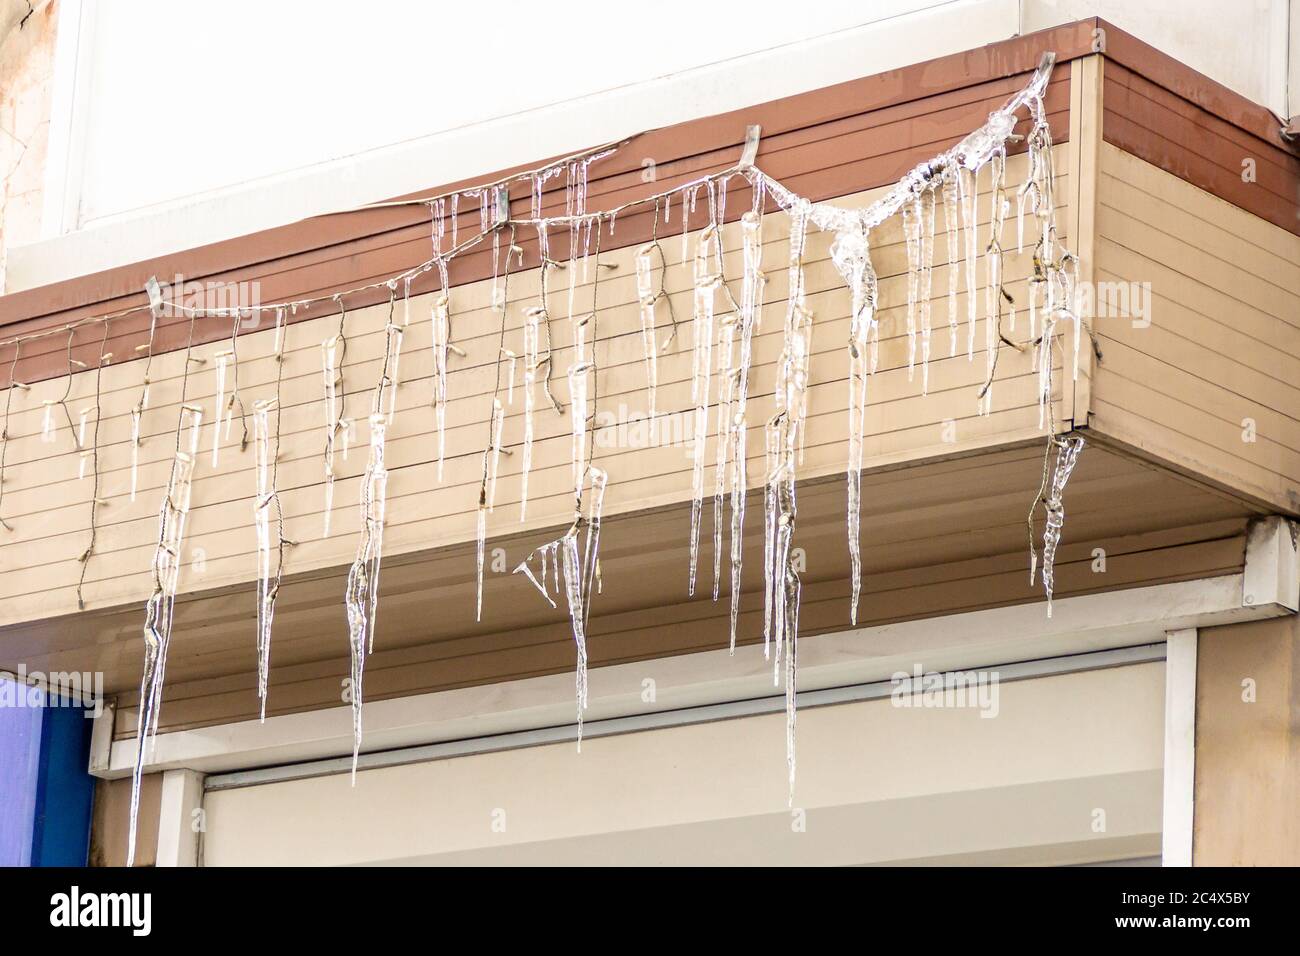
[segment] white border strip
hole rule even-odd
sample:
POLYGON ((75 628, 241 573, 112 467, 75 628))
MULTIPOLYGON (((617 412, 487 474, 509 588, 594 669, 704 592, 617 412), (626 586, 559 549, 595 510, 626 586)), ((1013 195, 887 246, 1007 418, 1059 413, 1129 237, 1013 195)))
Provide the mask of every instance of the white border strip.
MULTIPOLYGON (((1042 602, 807 637, 800 641, 800 693, 876 682, 919 665, 928 671, 974 668, 1162 642, 1166 631, 1259 619, 1289 612, 1276 604, 1243 606, 1242 574, 1059 599, 1049 620, 1042 602)), ((561 674, 370 702, 365 706, 366 749, 369 753, 567 725, 574 717, 572 674, 561 674)), ((724 649, 603 667, 593 670, 588 722, 767 697, 772 693, 772 670, 758 646, 745 646, 733 657, 724 649)), ((351 753, 351 708, 340 707, 159 734, 145 772, 184 768, 216 773, 339 757, 351 753)), ((107 740, 103 733, 91 754, 90 773, 112 779, 130 774, 135 752, 134 739, 107 740)))
MULTIPOLYGON (((363 770, 571 741, 577 738, 574 724, 362 755, 358 761, 358 770, 363 770)), ((784 692, 760 698, 583 723, 584 739, 780 712, 785 708, 784 692)), ((997 680, 1002 683, 1033 678, 1165 660, 1166 647, 1161 643, 996 666, 997 680)), ((351 772, 351 756, 219 775, 206 778, 205 792, 351 772)), ((799 693, 799 710, 823 706, 880 699, 890 696, 898 686, 891 680, 799 693)))
POLYGON ((1197 629, 1189 628, 1168 632, 1167 644, 1162 850, 1162 865, 1167 866, 1191 866, 1193 857, 1197 651, 1197 629))

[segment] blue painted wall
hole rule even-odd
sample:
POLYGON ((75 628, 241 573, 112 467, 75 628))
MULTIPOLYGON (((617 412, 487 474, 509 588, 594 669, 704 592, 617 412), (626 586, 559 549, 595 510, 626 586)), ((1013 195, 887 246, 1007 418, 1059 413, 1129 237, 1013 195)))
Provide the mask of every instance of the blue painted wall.
POLYGON ((83 866, 87 863, 94 780, 87 772, 92 722, 80 706, 50 706, 40 691, 0 677, 0 866, 83 866))

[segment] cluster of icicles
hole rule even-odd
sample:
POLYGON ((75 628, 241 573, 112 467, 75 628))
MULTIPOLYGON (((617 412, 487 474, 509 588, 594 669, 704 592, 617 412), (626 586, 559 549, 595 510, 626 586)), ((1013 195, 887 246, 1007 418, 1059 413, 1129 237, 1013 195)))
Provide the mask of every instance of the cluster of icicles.
MULTIPOLYGON (((967 359, 973 361, 982 283, 987 373, 978 395, 979 411, 988 415, 1000 344, 1033 350, 1041 418, 1050 436, 1042 486, 1030 512, 1031 584, 1041 563, 1033 536, 1037 508, 1047 515, 1041 550, 1042 578, 1051 614, 1054 557, 1062 528, 1064 488, 1082 447, 1082 438, 1055 438, 1052 345, 1061 322, 1073 322, 1076 376, 1082 324, 1074 306, 1075 261, 1056 236, 1050 128, 1043 100, 1053 60, 1048 53, 1028 85, 955 147, 910 171, 884 196, 865 208, 846 208, 800 198, 747 162, 628 205, 654 204, 654 239, 635 253, 636 280, 651 438, 657 426, 657 359, 677 335, 677 317, 661 343, 658 304, 672 306, 662 282, 669 258, 658 236, 660 218, 670 225, 675 196, 682 222, 681 262, 692 271, 692 477, 687 591, 695 594, 706 493, 704 466, 710 404, 716 404, 716 463, 713 491, 713 599, 721 593, 725 525, 729 525, 730 647, 735 650, 740 597, 752 348, 764 313, 763 214, 769 199, 789 215, 788 287, 772 415, 764 425, 764 654, 787 701, 787 758, 791 793, 795 774, 795 694, 801 585, 795 552, 796 484, 805 438, 814 317, 805 296, 804 255, 810 229, 833 233, 829 256, 850 291, 847 516, 852 595, 849 619, 856 625, 861 588, 860 511, 868 384, 879 360, 878 285, 870 254, 870 232, 895 215, 902 216, 908 265, 906 322, 909 376, 919 369, 922 393, 928 389, 932 341, 932 274, 939 220, 946 233, 948 353, 959 354, 958 292, 964 273, 967 359), (1015 192, 1015 249, 1025 249, 1026 218, 1034 264, 1024 314, 1028 337, 1012 343, 1018 311, 1003 279, 1004 240, 1013 199, 1006 181, 1007 149, 1022 108, 1029 114, 1028 175, 1015 192), (749 183, 753 205, 740 216, 742 275, 738 300, 723 272, 722 226, 726 216, 727 182, 735 176, 749 183), (989 242, 978 245, 977 184, 986 167, 991 173, 989 242), (708 220, 690 249, 690 218, 704 194, 708 220)), ((522 354, 500 347, 477 503, 476 617, 480 617, 487 518, 493 511, 506 406, 513 403, 515 363, 522 363, 523 420, 520 521, 526 516, 534 418, 540 407, 566 413, 550 389, 554 371, 548 279, 552 269, 567 269, 572 358, 566 373, 572 434, 573 522, 560 537, 535 549, 516 567, 554 608, 563 595, 577 655, 576 698, 579 748, 587 696, 588 629, 593 598, 601 586, 599 555, 601 518, 608 474, 591 462, 594 449, 595 311, 574 316, 575 289, 595 243, 598 273, 601 230, 613 230, 618 210, 587 212, 587 168, 610 151, 601 149, 531 172, 531 218, 511 219, 508 190, 497 184, 430 201, 434 257, 390 281, 384 365, 373 393, 369 423, 369 456, 360 488, 361 533, 344 594, 352 663, 353 775, 360 751, 363 662, 374 646, 387 488, 385 444, 396 404, 403 326, 409 324, 411 280, 435 268, 441 285, 432 302, 433 396, 439 480, 442 473, 450 359, 466 354, 453 342, 448 267, 456 255, 491 237, 493 253, 492 306, 504 316, 509 263, 523 254, 513 241, 518 228, 535 229, 541 260, 540 298, 523 310, 522 354), (542 190, 551 177, 566 176, 565 215, 542 218, 542 190), (464 198, 478 199, 481 231, 465 240, 457 235, 457 205, 464 198), (548 236, 567 230, 571 258, 564 264, 551 260, 548 236), (399 282, 404 285, 403 322, 394 321, 399 282), (503 402, 500 371, 509 367, 503 402)), ((161 515, 153 597, 147 606, 146 655, 132 806, 132 836, 146 741, 156 726, 201 411, 185 405, 178 429, 178 449, 161 515)), ((255 407, 259 584, 259 690, 264 715, 271 613, 280 570, 271 573, 269 511, 275 499, 270 403, 255 407)), ((346 459, 353 423, 342 416, 342 366, 347 342, 341 321, 338 335, 321 343, 325 429, 324 535, 329 535, 338 437, 346 459)), ((134 438, 147 402, 147 388, 131 417, 134 438)), ((218 389, 225 393, 225 358, 218 358, 218 389)), ((284 333, 277 317, 277 355, 284 333)))

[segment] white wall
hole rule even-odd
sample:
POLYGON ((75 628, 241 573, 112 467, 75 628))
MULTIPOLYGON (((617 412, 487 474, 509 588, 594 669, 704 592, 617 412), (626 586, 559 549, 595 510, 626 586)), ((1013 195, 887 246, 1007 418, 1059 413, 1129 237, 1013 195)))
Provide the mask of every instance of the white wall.
POLYGON ((1286 113, 1289 8, 1300 0, 948 0, 832 0, 793 6, 786 0, 661 0, 655 4, 614 3, 570 17, 554 6, 503 0, 488 8, 483 5, 286 0, 277 3, 60 0, 60 30, 44 220, 45 241, 10 252, 6 290, 22 289, 457 180, 649 129, 895 68, 1098 13, 1254 100, 1286 113))
MULTIPOLYGON (((92 58, 93 88, 87 110, 81 225, 87 225, 135 210, 586 97, 789 45, 921 9, 945 6, 944 0, 886 0, 865 6, 858 0, 838 0, 801 7, 797 17, 783 0, 707 4, 686 0, 603 5, 599 16, 523 0, 503 0, 489 5, 321 0, 269 3, 258 0, 232 0, 219 4, 180 4, 167 0, 138 0, 97 10, 92 58), (185 148, 195 139, 206 144, 200 151, 185 148), (151 126, 159 139, 147 148, 151 126)), ((678 101, 677 110, 690 113, 697 104, 678 101)))
POLYGON ((1027 33, 1085 17, 1098 16, 1282 116, 1287 114, 1288 23, 1294 0, 1090 0, 1024 0, 1022 31, 1027 33))
POLYGON ((482 26, 482 5, 286 3, 175 4, 157 0, 111 5, 92 0, 65 0, 61 28, 80 30, 80 42, 64 37, 63 87, 73 91, 58 123, 67 129, 66 169, 51 168, 46 207, 47 236, 63 238, 12 252, 7 289, 25 288, 476 175, 662 126, 832 84, 1006 38, 1016 32, 1018 0, 831 0, 797 9, 780 0, 607 4, 595 15, 563 16, 558 8, 512 1, 492 5, 499 31, 482 26))
POLYGON ((1160 845, 1164 666, 1157 662, 1000 683, 996 718, 969 708, 899 708, 889 698, 799 710, 798 765, 793 814, 787 803, 783 712, 587 739, 579 754, 569 742, 367 770, 356 778, 341 774, 209 792, 205 797, 204 861, 207 865, 488 864, 583 865, 874 864, 903 862, 1077 864, 1153 855, 1160 845))

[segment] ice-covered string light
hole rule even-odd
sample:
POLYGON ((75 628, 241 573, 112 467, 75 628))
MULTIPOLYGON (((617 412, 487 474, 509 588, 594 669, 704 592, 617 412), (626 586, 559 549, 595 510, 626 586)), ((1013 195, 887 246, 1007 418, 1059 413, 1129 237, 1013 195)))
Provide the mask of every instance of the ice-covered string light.
POLYGON ((322 342, 322 366, 325 413, 325 443, 324 454, 325 476, 323 524, 322 537, 328 537, 330 533, 335 475, 335 456, 337 439, 340 431, 350 427, 346 416, 346 390, 344 376, 347 348, 346 325, 347 312, 341 297, 335 297, 340 311, 338 331, 333 337, 322 342))
MULTIPOLYGON (((144 413, 147 408, 151 383, 150 379, 159 313, 157 309, 151 309, 149 333, 147 341, 142 347, 147 352, 140 395, 131 412, 131 454, 130 477, 130 500, 134 503, 137 493, 139 461, 139 450, 143 442, 142 426, 144 413)), ((237 328, 239 317, 235 318, 237 328)))
POLYGON ((181 383, 180 406, 175 433, 175 447, 170 474, 160 508, 158 539, 152 564, 153 591, 146 605, 144 630, 144 658, 137 723, 136 756, 133 766, 128 845, 128 867, 134 862, 140 791, 146 751, 157 731, 181 565, 185 524, 190 508, 192 483, 198 451, 203 412, 201 406, 185 404, 192 352, 195 317, 191 316, 181 383))
POLYGON ((238 340, 243 320, 241 314, 237 312, 233 317, 229 353, 232 380, 230 393, 222 408, 219 402, 217 406, 218 412, 217 419, 214 423, 214 442, 217 442, 217 435, 221 430, 222 418, 224 415, 224 435, 222 440, 228 440, 235 405, 239 407, 241 427, 240 452, 246 450, 249 438, 246 412, 239 385, 239 369, 238 340))
POLYGON ((395 283, 390 286, 388 317, 385 328, 385 353, 380 375, 373 392, 370 420, 370 451, 360 490, 361 535, 356 556, 348 574, 345 595, 351 663, 350 688, 353 723, 353 753, 352 772, 354 784, 362 736, 362 687, 365 657, 373 652, 387 499, 386 433, 396 408, 396 367, 401 345, 402 331, 393 321, 396 287, 395 283))
POLYGON ((723 280, 715 265, 716 253, 721 245, 716 207, 711 200, 709 223, 699 234, 695 253, 693 279, 693 343, 692 396, 693 416, 691 513, 688 574, 688 596, 694 596, 699 554, 699 542, 704 493, 704 463, 708 429, 708 411, 713 360, 714 329, 717 291, 723 280))
POLYGON ((650 242, 638 250, 635 261, 637 292, 640 316, 647 389, 647 412, 649 439, 652 445, 657 443, 657 364, 659 351, 666 350, 677 336, 678 322, 673 302, 666 289, 667 256, 658 236, 661 200, 666 216, 671 208, 668 200, 656 197, 652 217, 650 242), (667 304, 672 329, 662 344, 656 342, 657 326, 656 307, 661 300, 667 304), (653 253, 659 254, 658 287, 656 290, 653 275, 653 253))
POLYGON ((552 270, 566 268, 550 256, 548 232, 544 223, 538 223, 537 232, 539 251, 539 287, 538 304, 525 309, 523 317, 523 380, 524 428, 522 448, 520 507, 520 521, 525 521, 528 496, 528 478, 531 467, 534 436, 534 414, 537 402, 536 389, 539 378, 545 395, 558 415, 563 415, 564 408, 553 395, 550 385, 554 363, 549 294, 549 277, 552 270), (544 352, 542 336, 543 329, 545 333, 544 352))
POLYGON ((786 732, 790 798, 792 802, 795 773, 795 734, 798 620, 801 601, 801 583, 793 548, 796 514, 796 489, 798 453, 803 443, 804 423, 806 419, 813 315, 807 308, 803 264, 811 204, 801 199, 790 212, 791 221, 787 268, 788 290, 782 352, 778 363, 775 402, 776 411, 766 428, 767 473, 764 494, 765 533, 764 538, 764 657, 772 653, 774 686, 780 684, 782 652, 785 656, 786 732))
POLYGON ((747 477, 748 391, 752 360, 752 339, 761 322, 767 278, 762 269, 762 223, 764 191, 760 180, 753 192, 753 207, 741 217, 742 253, 744 276, 741 305, 737 311, 726 349, 729 356, 733 341, 739 353, 733 370, 719 385, 725 392, 725 401, 719 401, 719 420, 718 474, 715 486, 715 567, 714 600, 718 598, 721 543, 722 497, 729 481, 731 515, 730 561, 731 597, 729 650, 735 653, 740 598, 747 477))
POLYGON ((274 398, 254 402, 255 479, 254 522, 257 544, 257 638, 259 719, 265 720, 269 686, 271 639, 274 610, 283 578, 285 547, 295 544, 285 537, 283 511, 278 488, 278 462, 280 455, 280 436, 286 315, 282 308, 276 311, 276 347, 274 358, 277 367, 274 398), (275 416, 274 428, 269 424, 272 411, 275 416), (274 538, 272 534, 272 513, 274 513, 274 538))
POLYGON ((93 406, 82 413, 83 428, 87 411, 94 411, 94 420, 91 450, 85 450, 85 434, 79 434, 78 439, 83 447, 81 453, 83 478, 85 458, 90 456, 93 476, 90 503, 90 535, 87 547, 79 556, 80 569, 77 590, 78 609, 84 610, 84 587, 90 559, 93 554, 97 540, 97 522, 99 506, 104 503, 100 498, 99 444, 98 440, 101 419, 102 395, 102 368, 112 359, 112 353, 106 350, 109 337, 110 323, 105 321, 103 329, 95 375, 95 398, 93 406))
MULTIPOLYGON (((503 449, 504 407, 500 397, 505 336, 507 327, 510 263, 517 257, 522 260, 522 249, 516 245, 516 232, 514 227, 509 227, 503 281, 499 291, 495 279, 498 267, 495 261, 499 255, 499 239, 494 237, 493 250, 493 271, 494 277, 492 307, 501 313, 496 359, 494 363, 495 379, 488 421, 488 438, 482 454, 482 468, 476 514, 476 621, 481 620, 487 517, 494 509, 500 457, 503 452, 510 454, 509 450, 503 449)), ((498 220, 505 220, 503 214, 498 220)))
MULTIPOLYGON (((5 487, 5 468, 9 438, 9 428, 13 397, 16 390, 27 390, 28 386, 18 381, 16 377, 16 372, 22 349, 22 341, 14 342, 14 354, 10 365, 4 417, 3 429, 0 433, 0 506, 2 506, 5 487)), ((6 531, 12 531, 12 527, 6 522, 0 512, 0 525, 6 531)))
MULTIPOLYGON (((592 309, 574 325, 573 358, 567 375, 570 383, 570 409, 574 431, 573 462, 575 477, 573 522, 563 535, 531 551, 513 572, 524 574, 553 608, 557 605, 548 588, 548 562, 554 589, 559 593, 562 583, 577 659, 575 675, 577 749, 581 751, 584 712, 588 705, 588 633, 593 596, 601 590, 599 546, 604 497, 609 474, 594 465, 599 397, 596 347, 598 340, 601 221, 595 221, 594 280, 592 284, 592 309), (586 327, 591 324, 591 359, 585 357, 586 327), (590 414, 586 383, 590 375, 590 414)), ((571 259, 569 269, 576 269, 577 263, 571 259)))

